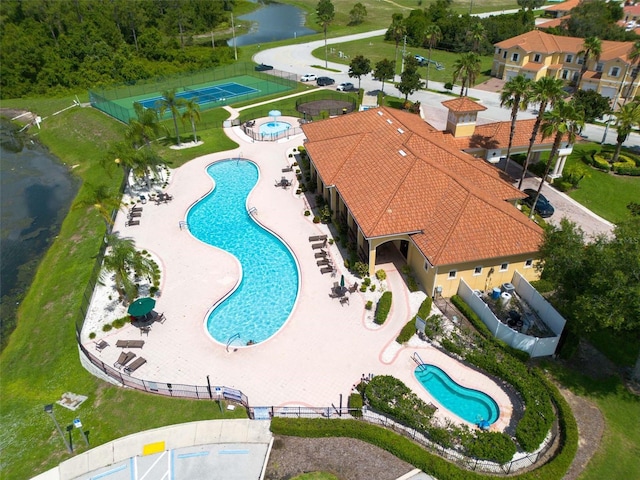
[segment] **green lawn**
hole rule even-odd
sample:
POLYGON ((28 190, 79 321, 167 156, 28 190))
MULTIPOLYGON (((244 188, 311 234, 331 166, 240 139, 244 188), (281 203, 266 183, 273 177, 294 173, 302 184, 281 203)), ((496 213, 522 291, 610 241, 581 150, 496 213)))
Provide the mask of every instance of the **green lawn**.
POLYGON ((640 478, 640 464, 638 460, 640 453, 640 397, 632 394, 623 386, 619 378, 611 377, 607 380, 597 381, 575 372, 560 368, 556 365, 549 363, 549 367, 562 384, 570 388, 574 393, 587 398, 597 404, 607 423, 600 447, 581 476, 579 480, 623 479, 640 478))
MULTIPOLYGON (((629 218, 630 214, 626 206, 632 201, 640 200, 640 177, 622 176, 604 172, 589 167, 589 175, 581 181, 577 190, 569 192, 569 196, 599 215, 613 223, 617 223, 629 218)), ((591 143, 579 144, 574 147, 574 152, 567 160, 567 166, 577 163, 584 164, 580 159, 584 152, 602 149, 599 144, 591 143)))
MULTIPOLYGON (((72 208, 63 223, 60 233, 43 259, 30 288, 18 311, 18 325, 0 359, 0 388, 3 397, 0 404, 2 463, 2 478, 25 479, 53 467, 69 457, 49 417, 43 412, 43 405, 57 401, 65 391, 85 395, 89 399, 75 412, 56 406, 54 413, 64 428, 77 416, 88 431, 91 445, 96 446, 125 435, 165 425, 212 418, 245 416, 243 409, 221 413, 217 404, 205 401, 178 400, 115 387, 89 374, 80 364, 75 338, 75 322, 86 286, 105 230, 104 222, 91 210, 72 208)), ((75 203, 86 194, 86 183, 107 184, 115 189, 120 185, 122 173, 109 161, 110 171, 104 171, 101 161, 110 144, 122 138, 124 126, 92 108, 75 108, 44 120, 39 136, 55 155, 62 159, 83 182, 75 203)), ((41 104, 31 100, 2 102, 2 106, 29 107, 45 116, 71 104, 71 98, 46 101, 41 104)), ((213 139, 224 133, 218 128, 212 135, 201 153, 214 152, 219 144, 213 139)), ((86 449, 77 432, 75 442, 81 452, 86 449)))
MULTIPOLYGON (((392 61, 395 59, 395 42, 385 42, 383 36, 331 45, 327 59, 332 62, 348 65, 352 58, 357 55, 362 55, 370 60, 372 67, 378 62, 385 58, 392 61), (338 52, 342 52, 349 58, 341 58, 338 52)), ((445 68, 438 71, 431 65, 429 77, 430 81, 447 82, 453 81, 453 66, 460 54, 433 49, 431 59, 441 63, 445 68)), ((481 73, 476 80, 476 84, 488 80, 493 56, 481 56, 481 73)), ((428 49, 418 48, 407 48, 406 55, 414 55, 418 54, 428 58, 428 49)), ((318 59, 318 66, 324 65, 324 46, 316 49, 311 53, 318 59)), ((402 44, 398 50, 398 58, 397 73, 399 74, 401 70, 402 44)), ((426 75, 426 67, 419 67, 418 71, 424 82, 426 75)))

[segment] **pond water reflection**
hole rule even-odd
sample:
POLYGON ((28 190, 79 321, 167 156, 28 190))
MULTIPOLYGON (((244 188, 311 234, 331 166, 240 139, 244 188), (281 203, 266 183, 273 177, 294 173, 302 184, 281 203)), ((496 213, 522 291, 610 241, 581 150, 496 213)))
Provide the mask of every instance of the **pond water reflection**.
MULTIPOLYGON (((305 14, 303 10, 295 6, 276 3, 270 3, 263 6, 257 10, 248 14, 237 17, 241 20, 253 22, 250 32, 236 37, 236 45, 239 46, 257 44, 298 37, 317 33, 314 31, 304 26, 305 20, 305 14)), ((233 39, 229 39, 228 44, 233 46, 233 39)))

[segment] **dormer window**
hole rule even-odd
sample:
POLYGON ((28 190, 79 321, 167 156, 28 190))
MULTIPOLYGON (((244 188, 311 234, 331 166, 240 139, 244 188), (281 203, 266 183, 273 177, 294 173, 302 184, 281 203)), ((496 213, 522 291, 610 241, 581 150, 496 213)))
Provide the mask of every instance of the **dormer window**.
POLYGON ((534 54, 533 62, 538 63, 540 63, 542 58, 541 54, 535 53, 537 54, 534 54))
POLYGON ((602 73, 604 65, 602 62, 598 62, 596 65, 596 72, 602 73))

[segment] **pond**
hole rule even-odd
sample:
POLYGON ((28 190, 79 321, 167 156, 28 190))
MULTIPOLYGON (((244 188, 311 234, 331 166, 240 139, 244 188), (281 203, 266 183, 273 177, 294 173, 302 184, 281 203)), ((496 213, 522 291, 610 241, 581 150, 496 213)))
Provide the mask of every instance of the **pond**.
MULTIPOLYGON (((306 15, 303 10, 295 6, 276 3, 269 3, 251 13, 238 17, 238 20, 253 22, 249 33, 242 35, 236 37, 236 46, 250 45, 270 42, 314 34, 316 32, 304 26, 306 15)), ((229 39, 228 44, 233 47, 233 39, 229 39)))

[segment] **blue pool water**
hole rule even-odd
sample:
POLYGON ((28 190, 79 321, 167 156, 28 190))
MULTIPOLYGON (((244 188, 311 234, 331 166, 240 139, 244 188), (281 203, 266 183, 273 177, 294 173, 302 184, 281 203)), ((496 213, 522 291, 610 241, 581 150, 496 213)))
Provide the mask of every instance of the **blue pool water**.
POLYGON ((423 387, 444 407, 456 415, 469 422, 476 424, 481 420, 485 420, 490 424, 494 423, 499 417, 499 409, 495 401, 488 395, 477 390, 464 387, 456 383, 440 368, 429 364, 422 364, 416 368, 414 374, 423 387))
POLYGON ((290 123, 281 121, 271 121, 260 125, 259 130, 260 134, 264 136, 269 135, 276 135, 285 132, 290 129, 291 125, 290 123))
POLYGON ((258 180, 258 169, 254 163, 243 160, 233 159, 214 163, 208 167, 207 172, 215 181, 215 189, 191 208, 186 219, 192 234, 204 242, 229 252, 239 260, 242 268, 242 280, 236 290, 212 310, 207 321, 207 328, 212 337, 225 345, 231 337, 239 333, 239 339, 233 341, 233 345, 263 342, 275 334, 285 323, 291 312, 298 294, 299 276, 297 264, 292 254, 280 239, 259 225, 248 215, 246 199, 258 180))

